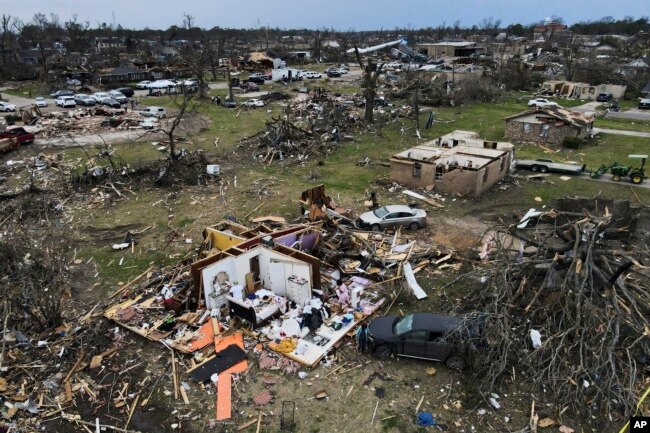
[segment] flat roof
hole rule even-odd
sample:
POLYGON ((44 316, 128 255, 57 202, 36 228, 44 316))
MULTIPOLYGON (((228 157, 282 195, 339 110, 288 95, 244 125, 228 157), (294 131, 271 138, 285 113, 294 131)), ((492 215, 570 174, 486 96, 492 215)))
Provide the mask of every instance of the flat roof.
POLYGON ((420 43, 416 45, 421 46, 445 46, 462 47, 466 47, 474 45, 476 45, 476 42, 472 42, 464 41, 462 42, 446 42, 424 43, 420 43))

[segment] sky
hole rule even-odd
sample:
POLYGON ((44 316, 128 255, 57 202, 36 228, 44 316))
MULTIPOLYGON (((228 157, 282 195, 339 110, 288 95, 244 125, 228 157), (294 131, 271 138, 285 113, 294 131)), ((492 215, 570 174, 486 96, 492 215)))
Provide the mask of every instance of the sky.
POLYGON ((102 23, 112 24, 114 16, 115 23, 131 29, 139 29, 147 27, 154 29, 165 29, 173 25, 182 25, 183 14, 191 14, 195 19, 195 25, 202 28, 211 28, 217 26, 228 28, 254 28, 266 26, 288 29, 295 28, 333 28, 337 30, 358 30, 435 27, 444 23, 451 26, 458 20, 462 27, 470 27, 486 18, 500 19, 503 25, 514 23, 531 24, 554 15, 562 17, 567 24, 610 16, 617 19, 629 16, 639 18, 650 14, 649 0, 422 0, 193 0, 102 0, 0 0, 0 13, 7 13, 29 22, 35 13, 57 14, 62 22, 76 15, 79 20, 95 27, 102 23))

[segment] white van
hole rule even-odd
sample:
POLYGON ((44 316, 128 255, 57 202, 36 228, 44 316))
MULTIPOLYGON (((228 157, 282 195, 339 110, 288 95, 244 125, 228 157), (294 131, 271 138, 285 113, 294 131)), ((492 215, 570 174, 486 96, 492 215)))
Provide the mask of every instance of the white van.
POLYGON ((160 107, 150 106, 140 111, 140 114, 145 117, 157 117, 161 118, 166 116, 166 112, 165 108, 160 107))

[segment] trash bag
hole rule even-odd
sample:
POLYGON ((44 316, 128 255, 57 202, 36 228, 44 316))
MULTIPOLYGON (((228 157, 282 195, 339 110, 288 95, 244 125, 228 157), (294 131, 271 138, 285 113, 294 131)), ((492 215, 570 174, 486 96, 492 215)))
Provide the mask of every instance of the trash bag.
POLYGON ((432 413, 428 412, 422 412, 417 415, 417 425, 422 426, 435 426, 438 422, 433 418, 432 413))

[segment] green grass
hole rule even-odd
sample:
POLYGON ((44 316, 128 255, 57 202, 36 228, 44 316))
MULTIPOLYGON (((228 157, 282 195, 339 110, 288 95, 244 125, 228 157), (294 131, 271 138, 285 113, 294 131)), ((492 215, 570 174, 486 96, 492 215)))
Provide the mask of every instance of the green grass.
POLYGON ((49 97, 49 93, 43 86, 38 83, 34 82, 26 82, 15 88, 9 88, 2 91, 5 93, 25 98, 30 98, 30 93, 32 98, 39 96, 49 97))
POLYGON ((650 121, 634 120, 629 119, 607 118, 599 118, 594 121, 594 126, 599 128, 603 128, 619 130, 626 130, 644 132, 650 132, 650 121))

